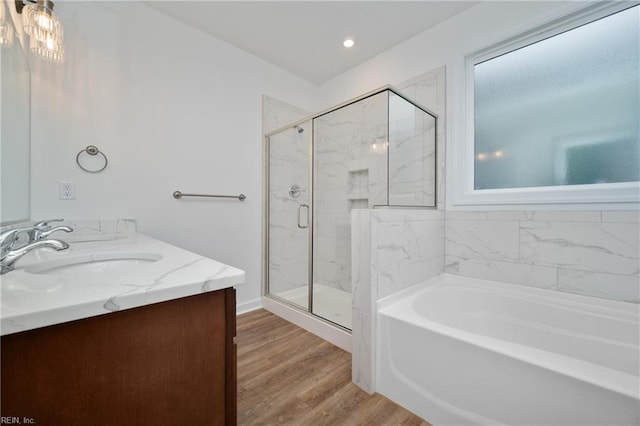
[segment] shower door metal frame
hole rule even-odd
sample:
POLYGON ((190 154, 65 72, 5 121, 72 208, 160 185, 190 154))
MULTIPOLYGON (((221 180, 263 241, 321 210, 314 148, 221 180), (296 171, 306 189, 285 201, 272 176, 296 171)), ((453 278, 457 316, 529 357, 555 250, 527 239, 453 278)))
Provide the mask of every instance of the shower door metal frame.
POLYGON ((262 268, 262 296, 272 298, 298 310, 309 313, 326 322, 335 325, 334 323, 314 314, 312 309, 313 305, 313 287, 312 283, 313 277, 313 197, 313 125, 311 125, 311 135, 309 142, 308 182, 309 186, 308 191, 309 197, 308 201, 307 218, 309 224, 308 229, 308 274, 307 278, 308 284, 308 305, 306 310, 301 306, 273 294, 269 292, 269 262, 270 258, 269 241, 269 229, 270 205, 269 201, 270 195, 270 137, 295 126, 298 126, 308 121, 313 123, 313 117, 308 117, 265 134, 263 144, 263 180, 264 184, 263 191, 263 250, 264 254, 262 268))
MULTIPOLYGON (((390 85, 386 85, 379 88, 279 128, 264 134, 263 149, 263 228, 262 236, 263 240, 262 283, 262 296, 276 300, 300 311, 309 313, 315 318, 341 329, 351 332, 348 328, 313 313, 313 278, 314 266, 313 262, 314 250, 314 211, 315 205, 314 200, 315 196, 314 185, 314 120, 335 111, 386 91, 393 93, 435 119, 434 163, 434 206, 388 205, 374 205, 373 209, 437 209, 438 183, 438 150, 437 146, 438 124, 438 115, 425 107, 408 98, 390 85), (311 135, 309 141, 309 207, 309 225, 308 286, 308 306, 305 311, 301 306, 269 293, 269 219, 270 215, 269 208, 270 184, 269 180, 270 170, 270 137, 289 129, 299 126, 306 122, 311 122, 311 135)), ((389 176, 389 161, 387 156, 387 176, 389 176)), ((389 112, 387 107, 387 124, 389 121, 389 112)), ((387 203, 390 201, 387 187, 387 203)), ((387 126, 387 138, 390 131, 387 126)))

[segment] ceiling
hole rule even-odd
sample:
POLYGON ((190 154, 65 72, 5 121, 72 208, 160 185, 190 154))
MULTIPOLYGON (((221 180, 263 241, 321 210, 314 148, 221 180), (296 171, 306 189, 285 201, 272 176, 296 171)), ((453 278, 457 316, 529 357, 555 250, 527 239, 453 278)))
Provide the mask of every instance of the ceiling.
POLYGON ((271 63, 316 84, 320 84, 463 11, 478 2, 450 1, 145 1, 147 5, 271 63), (342 47, 342 41, 348 37, 355 39, 355 46, 349 49, 342 47))

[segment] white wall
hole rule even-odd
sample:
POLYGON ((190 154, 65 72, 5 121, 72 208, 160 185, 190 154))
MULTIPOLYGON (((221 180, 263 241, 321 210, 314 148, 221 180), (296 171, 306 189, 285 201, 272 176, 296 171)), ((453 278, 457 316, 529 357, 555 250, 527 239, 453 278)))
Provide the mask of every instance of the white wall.
POLYGON ((98 218, 131 216, 137 218, 139 231, 245 270, 246 284, 238 288, 238 304, 246 303, 261 297, 261 261, 262 95, 266 94, 310 110, 317 89, 314 85, 139 3, 122 2, 56 2, 56 10, 65 26, 67 60, 64 65, 33 63, 32 124, 32 217, 98 218), (103 173, 89 174, 80 170, 75 163, 76 154, 90 144, 97 145, 109 158, 109 167, 103 173), (172 199, 173 190, 220 194, 246 194, 248 200, 172 199), (62 180, 70 180, 76 183, 76 199, 71 202, 58 200, 58 182, 62 180))
MULTIPOLYGON (((504 38, 520 33, 561 15, 589 4, 585 2, 504 2, 483 2, 412 38, 327 82, 320 86, 321 104, 324 108, 386 84, 396 84, 443 65, 449 69, 459 65, 465 54, 500 41, 504 38)), ((448 93, 455 94, 452 90, 461 81, 449 81, 447 85, 448 93)), ((453 106, 456 102, 451 102, 448 106, 453 106)))

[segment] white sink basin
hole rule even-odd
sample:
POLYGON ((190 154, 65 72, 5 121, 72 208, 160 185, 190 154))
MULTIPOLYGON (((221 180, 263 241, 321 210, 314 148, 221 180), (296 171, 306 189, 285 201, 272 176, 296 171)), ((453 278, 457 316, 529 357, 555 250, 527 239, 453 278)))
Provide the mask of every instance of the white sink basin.
POLYGON ((60 276, 72 276, 82 274, 101 274, 134 272, 144 266, 162 259, 162 255, 154 253, 140 252, 115 252, 113 253, 102 253, 58 259, 45 262, 30 266, 24 269, 26 273, 35 274, 42 274, 60 276))

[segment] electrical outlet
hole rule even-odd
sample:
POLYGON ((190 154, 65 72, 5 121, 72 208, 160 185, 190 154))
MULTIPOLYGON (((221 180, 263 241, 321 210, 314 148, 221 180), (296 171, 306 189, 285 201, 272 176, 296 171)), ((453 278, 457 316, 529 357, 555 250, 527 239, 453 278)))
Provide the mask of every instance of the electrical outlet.
POLYGON ((61 181, 59 184, 59 200, 75 200, 75 183, 70 181, 61 181))

